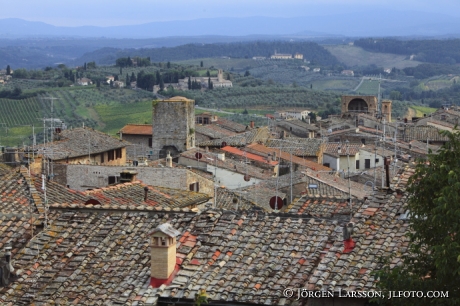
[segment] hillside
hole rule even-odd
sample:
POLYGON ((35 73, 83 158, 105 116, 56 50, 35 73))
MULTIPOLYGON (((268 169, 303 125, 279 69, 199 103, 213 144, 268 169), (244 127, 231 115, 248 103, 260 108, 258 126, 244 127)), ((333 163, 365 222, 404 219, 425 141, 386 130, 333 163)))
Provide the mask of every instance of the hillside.
POLYGON ((300 53, 304 55, 304 58, 314 63, 322 65, 331 65, 338 64, 337 59, 321 46, 316 43, 312 42, 262 41, 251 42, 208 44, 190 44, 169 48, 122 49, 109 48, 105 48, 92 52, 86 54, 78 59, 77 62, 86 62, 95 61, 99 64, 104 65, 114 65, 116 58, 132 56, 149 57, 152 62, 158 62, 177 61, 194 59, 199 58, 224 57, 239 58, 251 58, 255 56, 262 56, 267 57, 274 54, 275 50, 279 53, 286 53, 291 54, 300 53))
POLYGON ((362 48, 358 46, 348 45, 327 45, 323 47, 327 50, 341 62, 349 67, 374 65, 378 67, 389 68, 395 67, 400 69, 408 67, 413 67, 419 65, 420 61, 409 60, 407 55, 403 55, 371 51, 362 48))

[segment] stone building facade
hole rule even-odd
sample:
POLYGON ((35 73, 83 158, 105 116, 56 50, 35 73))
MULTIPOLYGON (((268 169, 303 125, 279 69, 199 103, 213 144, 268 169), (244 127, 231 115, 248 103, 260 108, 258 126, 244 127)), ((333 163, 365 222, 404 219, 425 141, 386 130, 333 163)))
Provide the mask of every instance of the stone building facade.
POLYGON ((173 157, 179 153, 195 147, 195 122, 194 107, 195 101, 183 97, 177 96, 169 99, 153 102, 153 123, 152 146, 152 159, 164 158, 169 151, 173 157))
POLYGON ((376 96, 351 95, 345 95, 341 97, 341 111, 342 115, 358 113, 368 113, 372 115, 376 115, 378 108, 378 102, 376 96))
POLYGON ((172 188, 176 189, 197 191, 208 195, 214 197, 214 188, 213 181, 184 168, 172 168, 166 167, 162 168, 144 167, 133 167, 111 166, 110 167, 89 165, 76 165, 58 164, 53 166, 55 175, 54 181, 69 188, 80 191, 84 191, 90 189, 105 187, 121 182, 121 172, 128 172, 133 173, 133 179, 140 180, 147 185, 172 188))

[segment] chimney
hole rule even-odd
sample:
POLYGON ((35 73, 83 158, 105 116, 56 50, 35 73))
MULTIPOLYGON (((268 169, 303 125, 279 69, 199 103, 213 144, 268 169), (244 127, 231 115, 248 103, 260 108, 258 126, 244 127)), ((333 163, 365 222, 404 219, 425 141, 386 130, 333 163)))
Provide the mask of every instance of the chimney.
POLYGON ((353 228, 354 224, 352 222, 348 222, 343 228, 343 232, 344 248, 343 253, 350 253, 354 248, 356 243, 352 240, 353 228))
POLYGON ((272 156, 272 160, 275 161, 277 160, 277 155, 276 151, 274 151, 272 156))
POLYGON ((147 186, 145 187, 144 188, 144 202, 147 202, 148 198, 148 192, 149 188, 147 186))
POLYGON ((7 245, 5 248, 5 260, 9 265, 11 262, 11 252, 12 248, 11 245, 7 245))
POLYGON ((250 126, 253 130, 255 126, 255 125, 254 121, 250 121, 250 126))
POLYGON ((169 284, 177 271, 178 271, 178 265, 176 268, 176 237, 181 234, 168 223, 160 224, 150 235, 151 237, 151 280, 150 285, 155 288, 157 288, 164 284, 169 284))
POLYGON ((170 168, 172 168, 172 156, 171 158, 170 153, 169 150, 166 158, 166 166, 170 168))
POLYGON ((5 260, 7 264, 9 269, 9 273, 13 273, 14 272, 14 268, 11 263, 11 252, 12 248, 11 245, 7 245, 5 248, 5 260))

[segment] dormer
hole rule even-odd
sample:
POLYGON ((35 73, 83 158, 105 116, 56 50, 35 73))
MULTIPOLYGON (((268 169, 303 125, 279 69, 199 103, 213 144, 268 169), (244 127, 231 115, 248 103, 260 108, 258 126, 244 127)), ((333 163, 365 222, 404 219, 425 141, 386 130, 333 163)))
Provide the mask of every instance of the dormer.
POLYGON ((160 224, 156 229, 154 229, 150 235, 151 257, 151 277, 152 279, 151 284, 158 284, 160 285, 168 282, 176 267, 176 236, 180 235, 180 232, 175 229, 168 223, 160 224))

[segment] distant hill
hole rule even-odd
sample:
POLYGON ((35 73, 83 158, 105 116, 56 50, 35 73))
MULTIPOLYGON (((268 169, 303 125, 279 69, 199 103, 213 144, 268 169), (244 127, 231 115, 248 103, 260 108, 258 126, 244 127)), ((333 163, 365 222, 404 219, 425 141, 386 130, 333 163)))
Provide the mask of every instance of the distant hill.
POLYGON ((381 10, 364 10, 360 12, 322 16, 304 16, 291 18, 269 17, 258 16, 239 18, 213 18, 203 19, 154 22, 137 25, 129 25, 102 27, 92 26, 68 27, 55 26, 41 22, 35 22, 12 18, 0 20, 0 38, 9 38, 43 36, 62 36, 129 38, 147 38, 177 36, 190 36, 213 35, 230 36, 261 35, 297 35, 307 37, 325 37, 333 35, 357 36, 404 36, 411 35, 432 36, 452 34, 460 34, 460 22, 457 18, 440 14, 411 11, 381 10))
POLYGON ((221 44, 190 44, 169 48, 129 49, 123 49, 105 48, 88 53, 76 61, 80 63, 94 61, 99 64, 108 65, 114 64, 117 58, 131 56, 150 57, 152 62, 159 62, 176 61, 199 58, 203 58, 220 57, 224 56, 234 58, 251 58, 255 56, 261 56, 268 57, 273 54, 275 50, 280 53, 286 53, 291 54, 300 53, 304 55, 304 58, 319 65, 331 66, 338 63, 337 59, 324 48, 316 43, 312 42, 262 41, 221 44))

